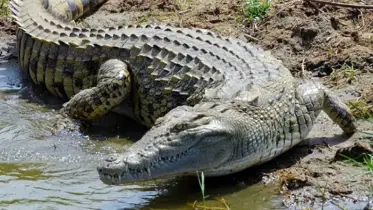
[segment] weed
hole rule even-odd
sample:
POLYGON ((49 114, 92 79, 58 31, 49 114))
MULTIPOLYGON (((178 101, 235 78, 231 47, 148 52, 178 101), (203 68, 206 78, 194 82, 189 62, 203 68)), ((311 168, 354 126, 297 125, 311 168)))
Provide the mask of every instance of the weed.
POLYGON ((191 205, 192 208, 196 210, 230 210, 230 208, 226 202, 224 198, 216 199, 217 201, 221 203, 223 207, 217 207, 207 206, 205 202, 207 197, 210 197, 207 195, 206 197, 205 192, 205 179, 204 174, 203 172, 199 173, 197 170, 197 176, 199 184, 201 191, 203 204, 201 205, 196 201, 192 204, 191 205))
MULTIPOLYGON (((360 162, 355 159, 342 154, 339 154, 346 159, 345 161, 349 163, 359 167, 363 167, 367 169, 369 173, 373 176, 373 154, 364 154, 362 163, 360 162)), ((373 132, 362 132, 361 130, 360 134, 361 133, 368 136, 373 137, 373 132)), ((372 118, 368 118, 367 121, 371 122, 373 125, 373 116, 372 118)))
POLYGON ((327 54, 329 58, 331 56, 336 53, 335 52, 333 49, 328 49, 327 54))
POLYGON ((351 110, 354 116, 358 118, 373 119, 373 105, 369 105, 365 100, 355 100, 357 101, 352 101, 348 102, 348 106, 351 110))
POLYGON ((249 21, 254 21, 254 20, 263 18, 267 13, 269 11, 270 7, 271 0, 246 0, 245 4, 244 5, 244 11, 246 16, 249 21))
MULTIPOLYGON (((345 157, 345 162, 346 162, 358 167, 362 167, 366 169, 371 176, 373 176, 373 154, 363 154, 363 160, 360 162, 355 159, 342 154, 340 154, 344 159, 345 157)), ((359 132, 361 133, 368 136, 373 137, 373 132, 359 132)), ((370 191, 372 195, 373 193, 373 183, 370 183, 370 191)), ((373 124, 373 118, 371 117, 366 120, 370 122, 373 124)), ((344 210, 346 208, 340 208, 344 210)))
POLYGON ((353 64, 349 65, 345 62, 339 70, 337 70, 333 69, 332 73, 330 75, 330 80, 337 84, 334 85, 344 84, 346 83, 351 84, 352 81, 356 80, 358 74, 359 76, 360 72, 359 70, 355 68, 353 64))
MULTIPOLYGON (((358 167, 362 167, 366 169, 371 176, 373 176, 373 156, 372 154, 368 154, 364 155, 363 160, 364 161, 360 162, 354 159, 347 156, 341 154, 341 156, 345 158, 346 160, 346 162, 350 163, 358 167)), ((373 195, 373 184, 371 183, 369 183, 370 187, 370 191, 373 195)), ((372 136, 373 136, 373 133, 367 133, 372 136)), ((346 208, 340 208, 344 210, 346 208)))
POLYGON ((197 176, 199 184, 201 190, 202 198, 203 202, 205 202, 205 200, 208 196, 209 195, 205 196, 205 184, 204 180, 205 180, 204 174, 202 171, 200 175, 197 170, 196 174, 197 172, 197 176))
POLYGON ((7 17, 9 13, 8 10, 8 0, 0 0, 0 17, 3 16, 7 17))
MULTIPOLYGON (((363 162, 360 162, 352 158, 342 154, 340 155, 346 159, 345 162, 349 163, 355 166, 362 167, 366 168, 371 175, 373 176, 373 156, 372 154, 364 155, 363 160, 363 162)), ((373 136, 373 133, 372 134, 373 136)))
POLYGON ((341 69, 342 72, 345 78, 347 78, 348 82, 352 81, 352 80, 356 79, 356 77, 358 74, 357 70, 354 68, 353 64, 350 66, 349 66, 345 64, 344 64, 341 69))

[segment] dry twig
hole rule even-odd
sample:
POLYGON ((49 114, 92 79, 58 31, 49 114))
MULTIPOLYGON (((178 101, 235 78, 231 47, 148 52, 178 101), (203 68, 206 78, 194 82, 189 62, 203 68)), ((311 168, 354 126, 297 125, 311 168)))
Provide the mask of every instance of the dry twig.
POLYGON ((258 42, 260 41, 256 38, 250 35, 245 33, 246 34, 243 34, 245 37, 253 40, 258 42))
POLYGON ((332 6, 347 7, 352 8, 369 9, 373 9, 373 5, 365 5, 353 4, 349 4, 336 2, 321 0, 305 0, 305 1, 318 3, 332 5, 332 6))

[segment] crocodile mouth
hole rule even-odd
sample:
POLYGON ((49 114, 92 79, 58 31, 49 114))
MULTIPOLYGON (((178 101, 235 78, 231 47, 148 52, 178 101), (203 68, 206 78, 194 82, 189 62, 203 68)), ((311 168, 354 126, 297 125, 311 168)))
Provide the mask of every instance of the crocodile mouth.
POLYGON ((186 167, 187 163, 190 164, 193 158, 193 152, 194 153, 192 148, 188 148, 182 152, 167 156, 161 156, 157 158, 152 158, 152 161, 148 161, 148 159, 136 154, 124 154, 118 157, 112 157, 104 161, 102 165, 98 166, 97 169, 101 181, 106 184, 111 185, 118 185, 127 182, 140 181, 144 181, 152 179, 163 178, 167 178, 173 176, 182 175, 186 175, 195 170, 189 171, 190 167, 186 167), (143 159, 136 163, 135 162, 136 158, 132 158, 136 156, 143 159))
POLYGON ((209 118, 202 118, 198 115, 199 122, 192 114, 188 113, 193 120, 187 118, 185 112, 179 113, 176 111, 168 114, 169 120, 163 119, 164 124, 159 124, 149 131, 126 151, 119 156, 110 158, 102 162, 97 168, 100 179, 103 183, 110 185, 118 185, 130 182, 146 181, 174 177, 189 175, 195 175, 196 171, 209 171, 214 169, 227 162, 231 158, 233 149, 232 136, 229 132, 229 126, 226 126, 218 121, 213 121, 209 118))

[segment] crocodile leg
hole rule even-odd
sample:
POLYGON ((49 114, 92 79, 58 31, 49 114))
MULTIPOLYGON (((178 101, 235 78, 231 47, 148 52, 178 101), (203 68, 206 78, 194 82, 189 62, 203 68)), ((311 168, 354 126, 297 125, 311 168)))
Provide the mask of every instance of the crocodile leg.
POLYGON ((102 64, 98 72, 97 81, 97 85, 91 88, 80 91, 62 106, 61 113, 79 121, 88 122, 99 118, 107 113, 113 108, 118 105, 127 97, 131 90, 131 84, 130 73, 127 69, 127 65, 122 61, 115 59, 111 59, 102 64))
POLYGON ((332 120, 335 123, 347 134, 353 133, 357 130, 354 117, 352 113, 345 103, 338 97, 336 96, 328 89, 320 83, 311 80, 307 80, 304 84, 301 84, 298 88, 298 93, 303 101, 311 118, 315 119, 319 109, 320 110, 324 111, 332 120))
POLYGON ((334 123, 338 124, 341 129, 347 134, 349 134, 353 133, 357 130, 355 122, 354 124, 355 119, 352 113, 345 103, 338 97, 332 94, 331 93, 331 92, 326 89, 324 89, 324 96, 323 111, 332 119, 334 123))
POLYGON ((70 22, 74 21, 79 18, 89 15, 95 11, 104 4, 107 0, 68 0, 69 1, 63 0, 43 0, 42 3, 45 9, 54 16, 60 20, 66 22, 70 22))

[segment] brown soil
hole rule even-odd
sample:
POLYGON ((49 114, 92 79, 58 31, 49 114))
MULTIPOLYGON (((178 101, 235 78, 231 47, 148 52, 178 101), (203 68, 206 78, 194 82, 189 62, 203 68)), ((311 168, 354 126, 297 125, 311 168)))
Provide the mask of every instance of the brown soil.
POLYGON ((8 50, 8 42, 10 41, 9 38, 10 38, 9 35, 15 36, 15 26, 16 26, 11 20, 9 17, 5 17, 0 15, 0 56, 7 52, 8 50))
MULTIPOLYGON (((162 22, 185 27, 196 27, 210 29, 225 35, 237 36, 271 51, 274 56, 282 60, 296 77, 302 68, 303 59, 305 69, 317 79, 321 80, 341 97, 347 101, 360 99, 366 103, 367 112, 373 112, 373 13, 363 9, 342 8, 326 5, 308 3, 301 0, 274 0, 271 5, 271 9, 264 19, 252 23, 246 21, 242 11, 243 5, 240 0, 129 0, 125 1, 111 0, 96 13, 79 24, 94 26, 110 26, 137 23, 162 22)), ((322 202, 331 197, 347 198, 355 201, 368 194, 370 184, 373 178, 363 168, 354 166, 341 160, 339 154, 351 155, 362 152, 370 153, 372 149, 366 143, 372 140, 360 133, 356 133, 353 137, 334 136, 343 132, 324 115, 319 118, 313 131, 303 145, 298 146, 285 155, 259 169, 259 174, 266 182, 269 180, 281 183, 285 206, 302 205, 316 206, 317 201, 322 202), (364 146, 354 143, 361 142, 364 146)), ((14 36, 14 24, 0 19, 0 36, 3 37, 4 33, 14 36)), ((361 131, 373 130, 372 124, 364 121, 359 121, 361 131)), ((355 110, 357 114, 362 107, 355 110)), ((346 0, 350 3, 360 3, 346 0)))

